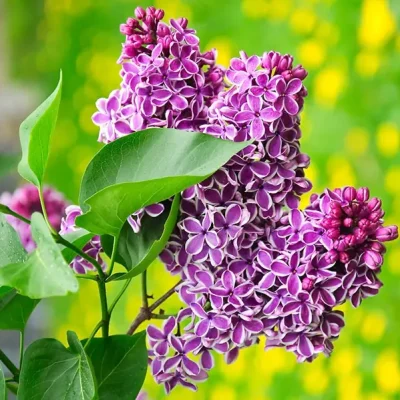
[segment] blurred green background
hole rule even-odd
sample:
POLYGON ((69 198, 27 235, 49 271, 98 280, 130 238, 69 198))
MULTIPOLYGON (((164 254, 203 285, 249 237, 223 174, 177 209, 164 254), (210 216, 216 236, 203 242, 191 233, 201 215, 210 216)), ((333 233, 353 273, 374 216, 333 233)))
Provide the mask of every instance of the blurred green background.
MULTIPOLYGON (((4 0, 1 22, 3 72, 0 89, 5 82, 11 95, 6 102, 12 110, 14 123, 5 135, 3 118, 0 145, 3 150, 17 148, 17 124, 55 87, 59 69, 64 69, 64 83, 61 113, 53 145, 48 181, 76 203, 81 176, 88 162, 101 145, 97 143, 98 129, 91 122, 95 101, 119 86, 119 67, 116 63, 123 38, 119 33, 119 24, 132 14, 135 7, 153 5, 165 9, 167 18, 185 16, 198 33, 203 50, 217 47, 219 63, 225 65, 242 49, 251 54, 272 50, 293 54, 297 63, 303 64, 310 74, 305 83, 310 93, 302 116, 303 150, 311 156, 312 164, 307 173, 317 192, 328 186, 332 188, 345 185, 370 186, 373 195, 383 198, 388 223, 400 223, 400 32, 400 0, 374 0, 158 0, 154 2, 126 0, 4 0), (14 98, 10 87, 18 88, 21 97, 14 98), (35 100, 23 109, 24 101, 32 95, 35 100)), ((243 397, 254 400, 300 400, 304 399, 377 400, 400 399, 400 241, 390 245, 382 275, 385 285, 378 297, 365 301, 358 311, 345 306, 347 324, 330 359, 319 357, 312 365, 297 364, 292 355, 278 349, 265 353, 261 345, 243 351, 235 364, 227 367, 220 356, 208 382, 201 384, 197 393, 179 389, 173 392, 169 399, 236 400, 243 397)), ((40 323, 46 334, 64 340, 66 329, 74 329, 82 338, 88 335, 100 316, 95 284, 82 282, 80 294, 50 302, 40 323)), ((124 333, 139 308, 139 287, 135 284, 119 306, 112 323, 112 333, 124 333)), ((165 273, 161 265, 157 264, 150 268, 150 289, 157 297, 177 281, 165 273)), ((165 399, 164 391, 148 376, 145 387, 151 399, 165 399)), ((165 307, 169 312, 179 309, 179 301, 175 298, 165 307)), ((111 284, 111 294, 118 290, 117 284, 111 284)))

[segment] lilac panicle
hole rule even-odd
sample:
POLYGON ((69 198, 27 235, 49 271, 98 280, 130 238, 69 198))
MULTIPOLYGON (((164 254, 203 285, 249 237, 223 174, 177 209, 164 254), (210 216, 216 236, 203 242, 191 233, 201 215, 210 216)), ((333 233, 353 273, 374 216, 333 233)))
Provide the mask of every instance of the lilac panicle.
MULTIPOLYGON (((15 193, 3 193, 0 197, 0 203, 4 204, 12 210, 28 219, 30 219, 34 212, 38 212, 42 213, 42 207, 40 201, 38 189, 33 184, 27 184, 15 190, 15 193)), ((49 221, 53 228, 57 231, 60 229, 62 217, 67 203, 62 194, 50 187, 45 187, 43 191, 43 195, 49 221)), ((24 222, 12 216, 7 216, 7 221, 12 225, 19 235, 21 241, 26 251, 31 252, 37 247, 32 237, 30 226, 24 222)))
MULTIPOLYGON (((177 316, 168 318, 161 329, 150 324, 147 331, 150 347, 150 367, 156 382, 163 384, 167 393, 179 384, 196 391, 196 383, 206 379, 214 364, 213 351, 223 354, 228 365, 236 360, 242 348, 259 343, 261 335, 267 338, 266 348, 283 347, 294 353, 299 361, 312 361, 320 353, 330 355, 335 341, 344 325, 344 314, 335 307, 348 300, 357 308, 365 297, 376 295, 382 285, 378 278, 385 250, 383 242, 397 239, 397 226, 384 227, 381 201, 369 198, 368 189, 343 188, 311 196, 310 205, 303 211, 299 210, 300 197, 311 190, 312 185, 304 176, 310 160, 300 149, 300 116, 307 93, 304 83, 307 73, 301 65, 294 65, 293 57, 272 51, 259 56, 241 52, 226 71, 215 64, 215 51, 200 53, 198 37, 185 18, 163 22, 164 12, 153 7, 145 9, 138 7, 134 16, 119 28, 126 37, 121 56, 121 87, 111 93, 108 99, 99 99, 93 120, 100 128, 99 140, 106 143, 148 127, 165 127, 203 132, 225 140, 253 141, 208 179, 182 192, 181 213, 175 229, 160 257, 169 272, 181 276, 183 283, 176 289, 185 306, 177 316)), ((143 215, 157 216, 164 211, 161 204, 155 204, 132 215, 128 220, 134 231, 139 232, 143 215)))

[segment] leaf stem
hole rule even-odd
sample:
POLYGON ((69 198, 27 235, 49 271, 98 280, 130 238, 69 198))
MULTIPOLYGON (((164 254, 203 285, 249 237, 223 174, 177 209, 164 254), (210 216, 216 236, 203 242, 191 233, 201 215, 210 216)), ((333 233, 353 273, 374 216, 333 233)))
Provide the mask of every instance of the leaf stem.
POLYGON ((108 311, 111 319, 111 315, 115 307, 127 289, 132 280, 133 279, 128 279, 130 280, 126 280, 121 290, 117 295, 110 307, 108 311))
POLYGON ((25 330, 22 330, 20 333, 20 355, 19 364, 21 370, 22 368, 23 359, 24 353, 25 335, 25 330))
POLYGON ((84 350, 85 349, 87 348, 89 344, 95 336, 98 331, 99 331, 103 324, 103 320, 102 320, 100 321, 99 321, 93 330, 91 334, 86 342, 84 346, 84 350))
POLYGON ((102 333, 104 338, 107 338, 109 336, 109 332, 110 316, 108 312, 107 297, 106 288, 106 284, 104 280, 99 280, 98 282, 98 286, 100 298, 101 305, 102 323, 102 333))
POLYGON ((141 278, 142 292, 141 290, 142 296, 142 307, 146 309, 148 309, 148 302, 147 283, 147 270, 145 270, 142 274, 141 278))
POLYGON ((9 207, 3 204, 0 204, 0 212, 1 212, 5 214, 10 215, 28 224, 32 223, 31 222, 30 220, 19 214, 10 209, 9 207))
POLYGON ((111 256, 109 273, 107 274, 112 275, 113 271, 118 250, 118 249, 120 234, 118 234, 118 235, 114 237, 113 248, 111 256))
POLYGON ((102 280, 103 281, 107 278, 99 262, 94 258, 90 256, 77 247, 73 244, 66 240, 60 235, 59 234, 55 234, 55 238, 56 242, 61 244, 67 247, 86 260, 92 264, 96 269, 99 275, 101 281, 102 280))
MULTIPOLYGON (((175 293, 175 289, 184 281, 181 280, 176 284, 162 296, 151 305, 146 307, 147 306, 142 306, 139 313, 134 320, 131 325, 127 333, 128 335, 132 335, 143 322, 147 320, 151 320, 153 318, 158 319, 162 319, 159 316, 164 314, 152 314, 156 309, 170 297, 175 293)), ((142 298, 144 301, 144 296, 146 296, 146 301, 148 301, 147 289, 147 285, 143 286, 144 279, 142 278, 142 298)))
POLYGON ((0 359, 10 372, 14 375, 14 378, 17 382, 19 377, 20 372, 18 368, 15 365, 1 349, 0 350, 0 359))
POLYGON ((42 186, 40 185, 38 188, 40 202, 42 210, 43 216, 47 224, 50 231, 53 235, 57 235, 57 232, 55 231, 48 218, 48 216, 44 199, 43 194, 42 186))

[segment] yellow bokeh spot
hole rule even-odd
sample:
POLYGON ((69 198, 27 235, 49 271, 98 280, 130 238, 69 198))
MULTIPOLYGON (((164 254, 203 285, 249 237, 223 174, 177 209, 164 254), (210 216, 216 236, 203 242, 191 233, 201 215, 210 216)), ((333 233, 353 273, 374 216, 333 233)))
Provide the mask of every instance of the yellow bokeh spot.
POLYGON ((286 19, 290 12, 292 8, 292 0, 280 0, 278 1, 274 0, 270 0, 269 3, 269 11, 267 17, 270 19, 278 20, 282 20, 286 19))
POLYGON ((380 55, 374 52, 363 50, 357 56, 355 62, 355 66, 357 73, 361 76, 366 77, 370 77, 376 74, 381 63, 381 59, 380 55))
POLYGON ((335 67, 328 67, 328 68, 321 70, 318 74, 315 79, 315 94, 317 102, 322 105, 329 106, 334 106, 339 96, 343 91, 347 82, 347 77, 342 69, 335 67))
POLYGON ((386 320, 385 316, 381 313, 376 311, 377 312, 371 312, 365 315, 361 325, 361 333, 365 341, 372 342, 378 342, 382 338, 386 328, 386 320))
POLYGON ((79 124, 82 130, 88 133, 95 135, 97 135, 99 131, 99 127, 94 124, 91 119, 92 115, 93 115, 95 110, 92 104, 83 107, 79 115, 79 124))
POLYGON ((217 61, 218 65, 221 65, 225 67, 229 67, 230 61, 232 57, 232 43, 230 39, 228 38, 221 37, 217 37, 212 40, 206 47, 208 49, 216 49, 217 51, 217 61))
POLYGON ((155 7, 163 9, 165 12, 165 16, 164 20, 167 21, 171 18, 176 18, 185 17, 190 21, 192 18, 192 12, 190 6, 187 5, 185 1, 177 0, 155 0, 155 7))
POLYGON ((354 127, 349 130, 345 138, 345 144, 346 148, 352 153, 356 155, 360 155, 365 154, 368 149, 369 140, 369 136, 368 132, 364 129, 359 127, 354 127))
MULTIPOLYGON (((120 66, 116 62, 115 55, 106 53, 100 53, 98 47, 94 46, 95 50, 89 62, 89 67, 86 71, 89 78, 99 85, 103 92, 107 93, 112 88, 116 88, 119 84, 120 78, 119 74, 120 66)), ((92 40, 96 41, 95 38, 92 40)))
POLYGON ((377 133, 377 145, 380 152, 384 155, 389 157, 394 156, 398 153, 399 149, 400 135, 398 128, 395 124, 388 122, 389 123, 384 123, 379 126, 377 133))
POLYGON ((298 49, 298 53, 299 61, 307 68, 317 68, 324 62, 326 55, 325 48, 322 43, 313 39, 305 41, 301 44, 298 49))
POLYGON ((395 32, 396 26, 395 18, 391 11, 387 0, 364 0, 361 13, 361 22, 358 33, 360 45, 371 48, 378 48, 385 45, 395 32))
POLYGON ((332 357, 332 362, 330 363, 331 369, 333 374, 337 376, 345 376, 352 375, 357 368, 360 362, 361 355, 359 349, 352 347, 344 347, 343 345, 334 350, 332 357))
POLYGON ((361 394, 362 382, 362 376, 355 371, 350 375, 342 375, 338 380, 338 399, 343 400, 363 400, 363 395, 361 394))
POLYGON ((213 389, 211 396, 211 400, 222 400, 220 399, 227 400, 236 400, 237 398, 234 388, 230 386, 223 385, 219 385, 213 389))
MULTIPOLYGON (((290 25, 292 29, 295 33, 302 34, 307 34, 311 32, 314 28, 317 21, 317 17, 315 13, 309 8, 296 8, 291 16, 290 21, 290 25)), ((275 2, 278 3, 280 2, 275 2)))
POLYGON ((268 0, 242 0, 241 4, 244 15, 250 18, 256 19, 260 19, 265 17, 267 16, 270 9, 269 5, 268 0))
POLYGON ((400 247, 392 249, 391 250, 388 255, 388 265, 390 270, 393 274, 400 275, 400 247))
POLYGON ((380 393, 370 393, 365 396, 365 400, 389 400, 388 397, 380 393))
POLYGON ((315 395, 321 394, 325 392, 329 384, 329 376, 324 369, 324 365, 322 365, 324 360, 323 358, 319 357, 312 364, 304 365, 304 373, 302 374, 303 380, 303 386, 306 392, 310 394, 315 395))
POLYGON ((324 43, 328 45, 333 45, 337 44, 338 40, 339 40, 340 34, 338 27, 338 26, 328 21, 318 21, 318 25, 315 30, 315 37, 324 43))
POLYGON ((332 188, 336 188, 344 186, 355 186, 356 182, 355 172, 354 174, 353 168, 350 163, 345 157, 336 155, 328 158, 327 168, 328 174, 330 178, 330 183, 328 187, 332 188))
POLYGON ((381 352, 376 362, 375 367, 374 373, 377 385, 380 390, 391 395, 400 391, 400 373, 398 356, 395 349, 387 349, 381 352))
POLYGON ((395 194, 396 194, 400 193, 400 184, 399 186, 400 178, 400 166, 392 166, 394 167, 390 167, 385 176, 385 189, 389 192, 395 194))

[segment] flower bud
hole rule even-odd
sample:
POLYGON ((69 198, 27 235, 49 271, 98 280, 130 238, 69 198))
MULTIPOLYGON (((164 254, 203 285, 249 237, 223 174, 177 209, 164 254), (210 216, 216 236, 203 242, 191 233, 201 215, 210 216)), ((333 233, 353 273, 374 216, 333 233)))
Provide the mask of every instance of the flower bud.
POLYGON ((357 190, 357 200, 360 202, 364 202, 368 201, 370 194, 369 189, 365 187, 362 187, 357 190))
POLYGON ((141 7, 137 7, 135 10, 135 15, 137 19, 142 20, 146 15, 146 11, 141 7))
POLYGON ((355 188, 353 187, 345 187, 343 191, 343 199, 349 202, 351 202, 356 199, 357 193, 355 188))
POLYGON ((362 259, 368 267, 374 270, 379 268, 383 262, 383 258, 381 254, 377 252, 371 250, 367 250, 363 255, 362 259))
POLYGON ((398 238, 398 227, 393 225, 392 226, 384 227, 377 229, 376 233, 375 234, 376 239, 382 242, 394 240, 394 239, 398 238))

